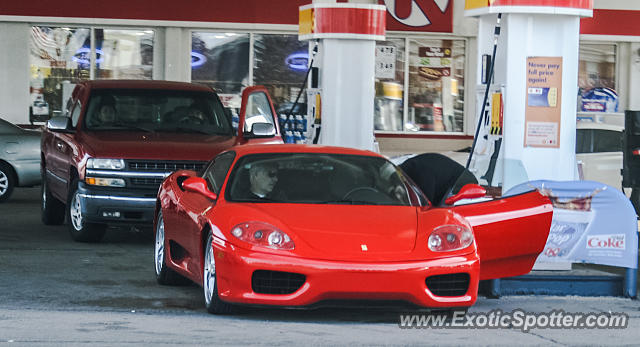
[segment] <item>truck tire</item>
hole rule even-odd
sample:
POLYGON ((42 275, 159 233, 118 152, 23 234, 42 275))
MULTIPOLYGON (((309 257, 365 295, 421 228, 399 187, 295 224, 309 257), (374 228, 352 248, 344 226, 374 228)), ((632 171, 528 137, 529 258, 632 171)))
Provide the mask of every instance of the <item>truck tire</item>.
POLYGON ((73 240, 79 242, 100 242, 102 239, 106 231, 106 224, 88 223, 84 219, 78 191, 78 180, 74 179, 70 187, 69 197, 67 200, 67 212, 69 232, 73 240))
POLYGON ((7 164, 0 161, 0 203, 6 201, 11 195, 16 184, 16 180, 12 168, 7 164))
POLYGON ((41 219, 44 225, 60 225, 64 223, 65 217, 65 205, 53 196, 50 191, 46 179, 46 177, 43 173, 41 188, 41 219))

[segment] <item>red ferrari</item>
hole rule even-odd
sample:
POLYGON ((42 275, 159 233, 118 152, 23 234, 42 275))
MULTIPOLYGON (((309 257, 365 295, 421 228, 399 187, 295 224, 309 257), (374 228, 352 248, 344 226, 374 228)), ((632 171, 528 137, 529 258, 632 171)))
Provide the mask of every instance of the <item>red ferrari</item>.
MULTIPOLYGON (((171 284, 188 279, 202 286, 207 310, 216 314, 229 312, 234 304, 292 306, 307 306, 335 300, 401 300, 425 307, 442 308, 468 307, 476 301, 479 280, 519 275, 529 272, 546 241, 552 217, 552 206, 549 200, 536 191, 494 200, 458 205, 433 206, 407 175, 392 163, 376 153, 346 148, 298 145, 244 145, 235 147, 215 157, 202 172, 178 171, 166 178, 158 193, 155 222, 155 269, 159 284, 171 284)), ((470 183, 446 199, 446 205, 485 196, 485 189, 470 183)))

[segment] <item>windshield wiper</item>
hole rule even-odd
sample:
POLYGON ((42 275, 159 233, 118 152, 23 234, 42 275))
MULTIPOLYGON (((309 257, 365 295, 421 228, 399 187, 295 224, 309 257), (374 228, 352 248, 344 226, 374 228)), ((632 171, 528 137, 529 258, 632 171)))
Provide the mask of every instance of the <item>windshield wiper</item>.
POLYGON ((118 129, 137 130, 152 133, 155 131, 153 130, 148 128, 135 125, 126 124, 120 123, 116 123, 112 126, 106 127, 104 127, 110 129, 108 130, 118 129))
POLYGON ((191 132, 203 134, 207 135, 211 135, 216 134, 205 130, 197 128, 187 127, 182 126, 178 126, 172 129, 181 131, 186 132, 191 132))

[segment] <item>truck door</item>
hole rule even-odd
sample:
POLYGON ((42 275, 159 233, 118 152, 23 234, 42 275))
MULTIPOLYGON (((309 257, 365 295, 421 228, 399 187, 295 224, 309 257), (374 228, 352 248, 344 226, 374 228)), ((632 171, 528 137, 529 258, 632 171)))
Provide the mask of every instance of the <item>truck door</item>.
POLYGON ((267 90, 264 86, 252 86, 244 89, 242 96, 242 102, 239 117, 237 144, 254 143, 283 143, 282 137, 277 120, 277 115, 267 90))

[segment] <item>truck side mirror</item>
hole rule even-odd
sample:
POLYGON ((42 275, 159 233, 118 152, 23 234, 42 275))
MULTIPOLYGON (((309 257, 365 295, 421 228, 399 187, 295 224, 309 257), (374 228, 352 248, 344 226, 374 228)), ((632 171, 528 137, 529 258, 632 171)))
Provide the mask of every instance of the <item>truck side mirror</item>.
POLYGON ((269 123, 255 123, 251 125, 251 129, 249 133, 245 133, 245 137, 248 138, 273 137, 276 133, 275 128, 273 124, 269 123))
POLYGON ((72 128, 71 119, 67 117, 63 116, 55 116, 47 121, 47 129, 53 132, 59 132, 68 133, 73 131, 72 128))

